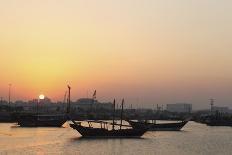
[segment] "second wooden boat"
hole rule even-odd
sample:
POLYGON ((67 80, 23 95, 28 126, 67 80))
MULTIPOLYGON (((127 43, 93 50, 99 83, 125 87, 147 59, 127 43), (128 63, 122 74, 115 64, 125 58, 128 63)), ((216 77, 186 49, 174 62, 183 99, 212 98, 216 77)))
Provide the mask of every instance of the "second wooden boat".
POLYGON ((148 131, 180 131, 188 122, 187 120, 179 122, 171 123, 155 123, 141 122, 137 122, 129 120, 126 121, 134 128, 148 128, 148 131))
POLYGON ((55 115, 48 115, 26 114, 28 115, 24 114, 26 115, 21 115, 19 116, 17 121, 19 126, 24 127, 61 127, 67 120, 67 118, 65 114, 55 115))

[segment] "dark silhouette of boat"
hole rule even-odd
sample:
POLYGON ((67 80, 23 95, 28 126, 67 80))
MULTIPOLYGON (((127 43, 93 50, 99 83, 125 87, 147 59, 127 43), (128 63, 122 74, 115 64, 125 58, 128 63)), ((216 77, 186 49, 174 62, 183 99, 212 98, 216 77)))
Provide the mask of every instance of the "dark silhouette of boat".
POLYGON ((18 118, 18 125, 20 125, 22 127, 61 127, 67 120, 66 114, 65 116, 64 114, 58 115, 40 115, 34 114, 36 115, 30 114, 26 115, 26 114, 24 115, 20 115, 18 118))
POLYGON ((217 111, 215 114, 212 114, 205 119, 204 123, 209 126, 232 126, 232 117, 229 115, 223 114, 217 111))
POLYGON ((138 128, 132 128, 132 126, 128 125, 123 125, 122 123, 123 107, 124 99, 122 102, 121 119, 120 124, 116 124, 114 119, 115 107, 115 99, 113 105, 114 105, 113 122, 113 123, 106 122, 102 121, 87 121, 89 125, 88 127, 82 125, 81 122, 75 122, 75 121, 71 119, 73 123, 74 124, 70 124, 70 128, 71 127, 79 132, 82 136, 83 137, 88 137, 95 138, 99 137, 106 138, 118 138, 137 137, 141 137, 147 130, 147 128, 146 127, 138 128), (94 127, 93 128, 92 123, 96 123, 100 124, 101 127, 100 128, 94 127), (109 129, 108 126, 112 126, 112 129, 109 129), (115 126, 118 126, 118 128, 115 128, 115 126), (123 127, 128 127, 126 128, 121 128, 123 127))
POLYGON ((180 131, 188 122, 188 120, 180 121, 182 122, 168 123, 158 123, 160 124, 153 122, 155 123, 144 122, 146 121, 142 122, 137 122, 129 120, 126 121, 132 126, 132 127, 136 129, 137 128, 148 128, 148 131, 180 131))
MULTIPOLYGON (((106 126, 110 124, 107 122, 97 122, 97 121, 93 123, 96 123, 105 124, 105 127, 97 128, 91 126, 87 127, 81 125, 81 122, 76 122, 72 124, 70 124, 70 128, 71 127, 79 132, 82 136, 83 137, 93 137, 112 138, 135 137, 140 137, 148 130, 144 128, 136 129, 132 128, 131 126, 121 125, 121 126, 125 127, 129 127, 131 128, 123 129, 122 128, 109 130, 106 126)), ((88 123, 90 123, 89 121, 88 123)), ((116 125, 115 123, 114 125, 116 125)), ((120 126, 119 124, 118 126, 120 126)))
POLYGON ((219 110, 215 109, 214 108, 214 100, 216 99, 210 99, 210 114, 203 117, 199 117, 201 118, 197 122, 204 123, 209 126, 230 126, 231 128, 232 124, 232 115, 227 113, 220 112, 219 110))
POLYGON ((232 126, 232 120, 222 120, 224 119, 220 120, 208 119, 210 120, 206 120, 205 123, 206 124, 209 126, 232 126))
POLYGON ((70 109, 70 86, 68 86, 69 90, 69 96, 68 100, 69 100, 66 113, 62 114, 39 114, 38 111, 38 102, 37 105, 37 113, 35 114, 19 114, 19 116, 17 116, 17 121, 19 126, 20 124, 20 127, 61 127, 67 120, 68 119, 67 114, 69 113, 70 109))

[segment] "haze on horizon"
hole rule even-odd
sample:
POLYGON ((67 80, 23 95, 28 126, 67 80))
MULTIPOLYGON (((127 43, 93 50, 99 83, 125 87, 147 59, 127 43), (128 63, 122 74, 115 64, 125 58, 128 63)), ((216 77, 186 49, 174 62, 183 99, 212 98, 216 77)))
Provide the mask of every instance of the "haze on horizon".
POLYGON ((232 62, 232 43, 232 1, 224 0, 219 1, 215 0, 194 1, 190 0, 146 0, 142 1, 138 0, 65 0, 36 1, 24 0, 20 1, 14 0, 0 0, 0 49, 1 53, 0 62, 0 95, 6 99, 8 94, 8 84, 12 83, 12 100, 28 100, 36 97, 42 93, 54 100, 63 100, 66 84, 70 84, 72 88, 72 100, 82 97, 91 96, 96 88, 98 100, 111 101, 115 98, 119 100, 124 97, 127 104, 142 107, 150 107, 156 104, 164 104, 180 102, 192 103, 194 109, 205 108, 209 107, 209 98, 215 98, 217 106, 232 106, 232 62))

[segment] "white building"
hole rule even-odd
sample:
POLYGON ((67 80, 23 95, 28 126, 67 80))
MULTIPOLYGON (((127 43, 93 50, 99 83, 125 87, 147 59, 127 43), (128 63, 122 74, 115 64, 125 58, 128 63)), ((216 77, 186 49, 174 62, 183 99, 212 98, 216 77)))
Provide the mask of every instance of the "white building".
POLYGON ((192 104, 184 103, 177 103, 175 104, 167 104, 167 111, 171 112, 186 113, 191 113, 192 109, 192 104))

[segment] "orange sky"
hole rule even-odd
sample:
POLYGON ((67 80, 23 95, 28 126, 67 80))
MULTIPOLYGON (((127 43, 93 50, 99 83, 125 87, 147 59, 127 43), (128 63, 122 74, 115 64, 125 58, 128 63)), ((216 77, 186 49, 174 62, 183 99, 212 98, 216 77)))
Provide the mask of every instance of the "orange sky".
POLYGON ((232 89, 232 60, 231 44, 232 36, 232 2, 224 0, 220 1, 208 0, 198 1, 148 0, 143 1, 135 0, 120 0, 116 1, 110 0, 67 0, 36 1, 24 0, 20 1, 14 0, 0 1, 0 50, 1 54, 0 61, 0 95, 6 99, 8 91, 8 84, 12 83, 12 96, 13 100, 23 99, 28 100, 36 97, 42 93, 54 100, 62 100, 68 82, 72 87, 72 99, 89 96, 97 89, 99 100, 112 101, 114 97, 118 99, 125 98, 128 104, 147 107, 156 104, 165 104, 179 102, 189 102, 194 104, 194 108, 208 107, 208 98, 216 98, 216 104, 231 106, 232 100, 230 93, 232 89))

